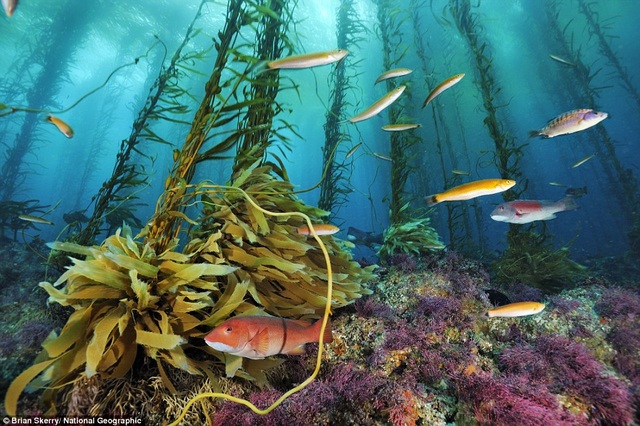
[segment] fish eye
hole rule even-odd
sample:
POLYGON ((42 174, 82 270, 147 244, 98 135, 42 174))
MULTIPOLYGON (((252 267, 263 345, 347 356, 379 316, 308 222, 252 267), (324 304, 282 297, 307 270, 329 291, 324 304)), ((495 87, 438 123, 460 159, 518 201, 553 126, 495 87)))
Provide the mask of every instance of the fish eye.
POLYGON ((225 331, 227 333, 231 333, 233 329, 231 328, 233 327, 227 327, 225 331))

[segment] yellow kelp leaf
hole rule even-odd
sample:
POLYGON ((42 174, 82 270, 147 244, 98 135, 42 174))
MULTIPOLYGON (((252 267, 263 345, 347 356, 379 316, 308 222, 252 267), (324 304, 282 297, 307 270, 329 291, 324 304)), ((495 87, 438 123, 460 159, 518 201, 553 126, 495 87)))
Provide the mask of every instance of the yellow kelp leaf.
POLYGON ((58 357, 75 343, 82 339, 86 332, 93 313, 93 306, 88 307, 77 311, 71 314, 59 336, 51 340, 48 338, 43 342, 42 347, 47 353, 49 357, 54 358, 58 357))
POLYGON ((166 213, 170 216, 177 217, 184 220, 189 223, 193 225, 199 225, 199 223, 198 222, 191 219, 185 214, 181 212, 172 210, 166 213))
POLYGON ((172 316, 173 317, 171 321, 172 327, 175 332, 181 335, 190 330, 201 324, 201 320, 192 315, 188 313, 174 312, 172 316))
POLYGON ((191 256, 185 255, 185 254, 172 251, 167 251, 165 252, 156 258, 159 260, 168 260, 177 262, 181 263, 185 263, 189 261, 190 257, 191 256))
POLYGON ((137 270, 140 275, 153 278, 157 276, 158 271, 157 267, 143 261, 124 255, 117 254, 106 252, 105 251, 104 256, 115 263, 120 267, 127 270, 137 270))
POLYGON ((246 206, 248 214, 253 225, 254 231, 256 231, 262 235, 268 234, 270 232, 270 228, 268 223, 262 211, 258 210, 251 204, 247 202, 246 206))
POLYGON ((55 358, 34 365, 30 367, 15 378, 7 390, 4 403, 6 412, 10 416, 16 416, 17 412, 17 405, 20 395, 26 386, 43 371, 58 360, 55 358))
POLYGON ((126 244, 126 248, 128 249, 128 254, 129 254, 133 253, 139 260, 141 258, 141 254, 138 245, 131 237, 131 235, 127 235, 125 240, 126 244))
POLYGON ((289 236, 281 233, 272 232, 271 234, 263 238, 266 243, 263 244, 270 247, 275 247, 280 249, 284 249, 293 250, 301 255, 303 255, 307 251, 313 247, 313 246, 303 241, 297 241, 293 239, 289 236))
POLYGON ((235 376, 236 372, 242 367, 243 360, 244 358, 233 355, 227 353, 225 356, 225 367, 226 377, 230 378, 235 376))
POLYGON ((250 283, 250 280, 244 280, 239 283, 234 283, 232 282, 228 285, 223 294, 217 301, 212 310, 213 314, 207 320, 203 321, 203 325, 214 326, 219 322, 227 318, 243 301, 250 283))
POLYGON ((45 290, 49 295, 51 299, 64 306, 72 305, 74 300, 88 299, 92 300, 103 299, 119 299, 125 296, 125 293, 117 289, 101 285, 87 285, 78 290, 74 291, 70 294, 57 289, 47 282, 43 282, 38 285, 45 290))
POLYGON ((172 334, 167 334, 155 333, 142 330, 136 328, 136 340, 137 344, 148 347, 168 350, 173 349, 182 344, 186 343, 185 339, 178 335, 172 334))
POLYGON ((117 348, 112 348, 113 351, 118 351, 115 355, 119 360, 116 366, 112 372, 111 377, 124 377, 130 370, 136 358, 137 352, 137 347, 135 344, 135 339, 136 335, 133 327, 129 327, 121 334, 121 338, 119 339, 117 348))
POLYGON ((111 269, 105 265, 104 261, 99 261, 95 260, 87 261, 72 258, 74 265, 69 268, 74 271, 73 273, 81 275, 95 282, 104 284, 108 286, 124 290, 128 285, 129 280, 127 274, 111 269))
POLYGON ((93 336, 87 347, 86 356, 86 363, 85 372, 86 376, 90 378, 98 372, 98 365, 103 357, 107 344, 114 336, 111 334, 118 324, 120 318, 124 313, 124 309, 119 306, 117 308, 112 310, 103 318, 97 323, 93 331, 93 336))
POLYGON ((151 295, 149 292, 149 286, 146 282, 139 280, 137 275, 138 271, 132 269, 129 273, 131 281, 131 290, 135 293, 137 300, 137 308, 140 310, 144 310, 150 306, 154 305, 158 302, 160 298, 159 296, 151 295))
POLYGON ((203 302, 191 302, 187 301, 184 297, 178 296, 175 300, 173 307, 173 312, 176 313, 192 312, 211 306, 211 303, 203 302))
POLYGON ((52 249, 86 256, 91 256, 92 252, 91 248, 81 245, 73 243, 66 242, 54 241, 55 242, 46 243, 47 246, 52 249))

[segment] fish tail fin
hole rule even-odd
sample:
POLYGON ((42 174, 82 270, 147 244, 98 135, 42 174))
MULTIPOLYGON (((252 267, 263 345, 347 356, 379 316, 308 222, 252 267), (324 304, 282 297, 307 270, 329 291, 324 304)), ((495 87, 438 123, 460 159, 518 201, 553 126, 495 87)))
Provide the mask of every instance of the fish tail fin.
POLYGON ((575 200, 575 197, 569 196, 568 196, 559 201, 564 205, 564 207, 563 211, 568 211, 578 209, 579 207, 575 200))
POLYGON ((437 194, 433 195, 432 195, 425 197, 425 202, 426 202, 428 207, 431 207, 435 205, 440 203, 440 202, 437 198, 437 194))
MULTIPOLYGON (((331 318, 329 317, 327 321, 327 324, 324 331, 323 339, 323 343, 331 343, 333 340, 332 333, 332 329, 331 318)), ((311 326, 311 330, 313 334, 315 340, 317 340, 321 329, 322 323, 322 317, 311 326)))
POLYGON ((529 131, 529 138, 533 138, 538 136, 542 136, 542 134, 537 130, 533 130, 529 131))

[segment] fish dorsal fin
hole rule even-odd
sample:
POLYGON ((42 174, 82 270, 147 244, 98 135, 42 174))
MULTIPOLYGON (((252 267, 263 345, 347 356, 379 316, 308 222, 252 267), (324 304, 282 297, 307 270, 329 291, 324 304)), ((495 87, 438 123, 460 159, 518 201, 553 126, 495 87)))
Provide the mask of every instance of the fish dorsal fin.
POLYGON ((250 339, 248 343, 252 347, 256 354, 264 357, 269 356, 268 352, 269 346, 269 340, 268 329, 265 327, 260 330, 254 337, 250 339))

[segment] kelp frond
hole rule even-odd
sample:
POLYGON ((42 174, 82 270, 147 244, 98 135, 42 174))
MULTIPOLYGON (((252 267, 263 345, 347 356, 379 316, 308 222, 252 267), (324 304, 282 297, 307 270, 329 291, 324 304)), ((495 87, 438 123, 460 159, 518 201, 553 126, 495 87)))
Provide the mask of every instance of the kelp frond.
POLYGON ((407 254, 411 254, 420 256, 435 251, 441 250, 446 247, 440 240, 436 230, 430 226, 430 218, 427 217, 417 220, 396 224, 392 224, 384 233, 384 242, 377 254, 383 259, 387 259, 393 255, 402 253, 407 254))
POLYGON ((569 258, 569 248, 565 246, 556 250, 551 242, 546 242, 544 236, 530 231, 509 235, 509 245, 503 256, 493 264, 493 268, 497 282, 510 283, 523 283, 550 292, 557 293, 574 285, 576 281, 585 276, 587 268, 569 258))

